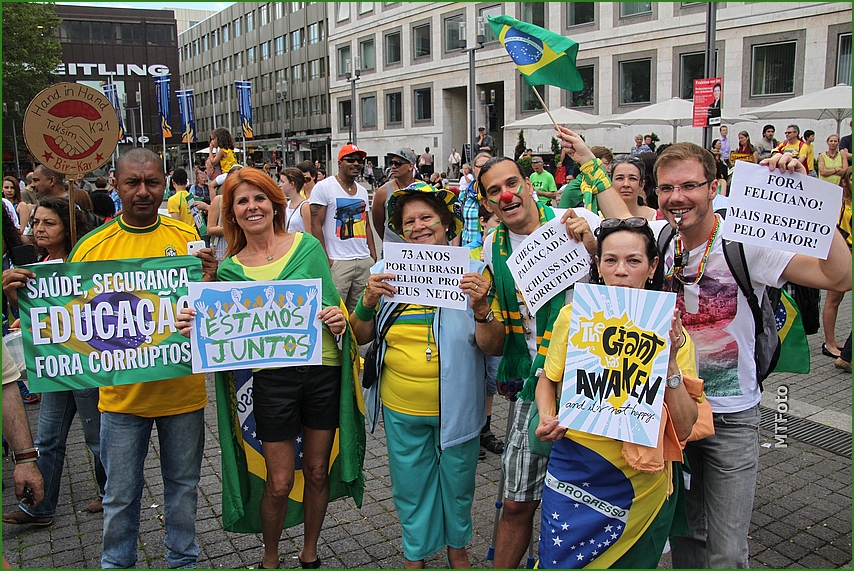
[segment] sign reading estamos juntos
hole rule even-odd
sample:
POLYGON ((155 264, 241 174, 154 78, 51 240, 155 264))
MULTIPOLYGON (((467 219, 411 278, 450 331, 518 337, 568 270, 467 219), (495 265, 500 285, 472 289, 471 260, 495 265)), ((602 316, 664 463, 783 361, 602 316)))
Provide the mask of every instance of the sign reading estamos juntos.
POLYGON ((28 148, 35 158, 51 170, 65 174, 87 173, 103 165, 113 153, 117 145, 120 131, 115 110, 105 95, 99 91, 82 84, 72 83, 58 83, 45 89, 35 96, 28 106, 23 121, 24 138, 28 148))

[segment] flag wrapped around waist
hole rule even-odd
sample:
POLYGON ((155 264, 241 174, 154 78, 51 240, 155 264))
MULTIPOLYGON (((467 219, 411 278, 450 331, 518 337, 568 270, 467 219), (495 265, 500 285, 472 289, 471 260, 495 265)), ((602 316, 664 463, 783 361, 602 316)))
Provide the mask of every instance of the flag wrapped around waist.
POLYGON ((553 85, 571 91, 581 91, 584 87, 583 80, 576 67, 576 58, 579 46, 577 42, 530 23, 520 21, 505 15, 494 17, 488 17, 488 23, 517 66, 525 81, 529 86, 544 85, 553 85))
POLYGON ((172 138, 171 115, 170 92, 170 75, 163 75, 154 78, 156 90, 158 107, 162 133, 163 138, 172 138))
MULTIPOLYGON (((265 487, 266 467, 261 448, 261 442, 256 438, 252 393, 252 370, 238 370, 216 374, 217 413, 222 457, 222 472, 223 484, 222 509, 223 527, 228 531, 242 533, 261 533, 260 500, 265 487)), ((329 486, 331 500, 343 497, 353 497, 357 507, 361 507, 365 484, 363 470, 365 447, 364 407, 358 389, 358 348, 348 327, 343 340, 341 394, 338 426, 330 458, 329 486)), ((294 446, 295 464, 294 485, 288 500, 288 508, 284 529, 304 522, 303 502, 304 478, 302 470, 302 433, 297 438, 294 446)))
POLYGON ((193 89, 181 90, 176 92, 179 105, 179 114, 183 130, 182 137, 182 142, 187 143, 192 143, 196 142, 195 120, 194 111, 194 96, 193 89))
POLYGON ((116 111, 119 129, 119 141, 121 142, 124 138, 125 129, 123 122, 123 113, 121 109, 121 104, 118 96, 117 85, 113 83, 108 83, 103 85, 103 90, 106 96, 116 111))
POLYGON ((775 317, 778 336, 780 340, 780 355, 774 370, 775 372, 810 373, 810 349, 797 304, 786 290, 782 288, 780 301, 776 310, 775 317))
POLYGON ((252 114, 251 95, 251 81, 237 81, 236 84, 239 113, 243 134, 245 139, 249 139, 253 138, 252 114))

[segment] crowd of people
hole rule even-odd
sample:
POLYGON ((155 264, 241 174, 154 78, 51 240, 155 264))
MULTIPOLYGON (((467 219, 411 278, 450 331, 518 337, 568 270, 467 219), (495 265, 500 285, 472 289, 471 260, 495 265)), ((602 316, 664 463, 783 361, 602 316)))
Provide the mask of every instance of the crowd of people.
MULTIPOLYGON (((630 154, 615 156, 607 147, 589 146, 575 131, 558 128, 562 160, 575 167, 559 189, 541 157, 532 156, 530 175, 514 159, 498 155, 483 128, 470 165, 452 149, 447 170, 460 176, 457 190, 451 188, 427 147, 421 155, 406 147, 387 153, 388 179, 378 178, 365 150, 349 143, 339 149, 336 172, 326 178, 312 161, 274 169, 243 167, 235 160, 233 139, 225 128, 211 132, 209 153, 191 187, 186 169, 174 169, 168 181, 160 157, 144 147, 123 153, 109 177, 88 189, 80 177, 73 187, 75 208, 70 207, 63 175, 37 166, 22 190, 16 179, 4 180, 4 326, 14 326, 18 290, 35 274, 6 254, 26 240, 37 248, 37 263, 94 261, 187 254, 187 244, 207 235, 210 246, 198 252, 205 281, 236 282, 320 279, 321 283, 322 364, 253 370, 254 419, 267 476, 256 514, 265 547, 258 569, 280 567, 279 542, 294 484, 296 440, 300 439, 305 527, 298 557, 301 568, 320 568, 318 545, 330 496, 330 455, 342 408, 355 404, 352 361, 359 344, 376 344, 376 381, 363 391, 368 431, 384 423, 393 501, 400 521, 405 568, 423 568, 427 557, 444 550, 449 568, 472 567, 466 548, 472 537, 477 464, 488 452, 502 454, 502 509, 494 545, 494 568, 517 568, 532 539, 536 511, 541 507, 539 567, 655 568, 669 539, 675 568, 747 567, 748 533, 758 468, 760 383, 754 315, 727 262, 719 212, 734 159, 760 163, 773 171, 816 175, 843 188, 843 207, 827 260, 745 244, 742 251, 757 294, 790 283, 826 290, 825 348, 840 368, 851 370, 851 336, 841 347, 834 335, 837 307, 851 284, 851 138, 828 137, 827 151, 814 155, 812 133, 789 124, 784 142, 775 141, 769 124, 755 147, 745 131, 732 146, 725 125, 710 150, 688 142, 656 147, 639 135, 630 154), (559 427, 556 403, 564 376, 574 287, 570 286, 535 311, 528 307, 511 273, 509 259, 527 237, 556 218, 590 255, 590 283, 675 293, 661 431, 653 448, 559 427), (471 261, 458 286, 468 301, 462 310, 399 302, 380 252, 390 242, 437 247, 467 246, 471 261), (503 439, 492 430, 491 413, 495 394, 510 400, 508 432, 503 439), (698 302, 714 291, 739 301, 722 309, 698 302), (620 506, 619 527, 611 530, 602 506, 620 506), (567 489, 586 490, 572 498, 579 517, 569 516, 567 489), (370 177, 377 181, 372 200, 361 182, 370 177), (70 216, 76 219, 77 236, 70 235, 70 216), (170 217, 157 213, 165 199, 170 217)), ((177 378, 78 391, 43 393, 35 444, 3 423, 17 462, 15 481, 19 506, 1 517, 7 524, 48 526, 56 516, 66 439, 74 414, 80 416, 95 465, 98 494, 88 510, 104 512, 102 567, 135 566, 145 463, 152 427, 156 424, 164 492, 166 561, 171 568, 194 567, 199 556, 195 525, 207 399, 204 375, 191 374, 177 378)), ((181 333, 189 337, 197 310, 187 307, 176 318, 181 333)), ((4 398, 8 375, 4 342, 4 398)))

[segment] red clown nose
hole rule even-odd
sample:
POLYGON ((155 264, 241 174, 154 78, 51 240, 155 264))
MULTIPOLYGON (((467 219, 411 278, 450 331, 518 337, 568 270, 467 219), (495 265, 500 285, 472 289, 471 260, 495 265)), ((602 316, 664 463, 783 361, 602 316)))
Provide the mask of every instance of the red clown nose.
POLYGON ((516 195, 515 193, 508 191, 503 191, 500 196, 500 201, 503 202, 507 203, 511 202, 516 195))

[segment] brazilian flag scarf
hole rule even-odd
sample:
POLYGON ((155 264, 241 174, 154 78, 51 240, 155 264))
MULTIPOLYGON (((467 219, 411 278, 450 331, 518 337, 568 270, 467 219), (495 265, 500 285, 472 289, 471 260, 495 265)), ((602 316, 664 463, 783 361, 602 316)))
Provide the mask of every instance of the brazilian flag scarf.
MULTIPOLYGON (((216 373, 217 418, 220 439, 223 482, 222 509, 223 526, 228 531, 243 533, 261 533, 259 506, 266 479, 266 470, 260 442, 255 436, 255 425, 251 387, 252 369, 216 373)), ((357 345, 349 326, 343 336, 339 420, 330 461, 330 500, 342 497, 352 497, 357 507, 361 507, 365 483, 363 469, 366 443, 363 400, 358 381, 359 358, 357 345)), ((327 258, 318 240, 304 232, 277 279, 281 280, 322 279, 322 307, 339 306, 348 315, 332 280, 327 258)), ((283 527, 288 528, 302 523, 304 518, 302 499, 304 480, 302 472, 302 437, 297 437, 295 444, 295 466, 294 487, 289 497, 287 517, 283 527)), ((220 264, 217 273, 219 281, 250 281, 239 264, 229 257, 220 264)))
MULTIPOLYGON (((514 279, 506 264, 511 252, 509 232, 503 221, 496 229, 492 246, 496 291, 505 327, 505 338, 502 359, 496 376, 499 382, 516 379, 525 379, 523 389, 518 396, 524 401, 533 401, 538 377, 537 371, 543 368, 551 337, 554 323, 564 303, 564 296, 558 294, 537 312, 535 319, 537 330, 537 354, 533 362, 529 354, 524 326, 521 317, 514 279)), ((548 206, 538 203, 540 226, 553 219, 556 213, 548 206)))

